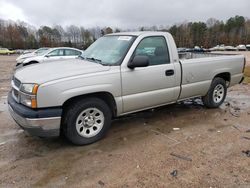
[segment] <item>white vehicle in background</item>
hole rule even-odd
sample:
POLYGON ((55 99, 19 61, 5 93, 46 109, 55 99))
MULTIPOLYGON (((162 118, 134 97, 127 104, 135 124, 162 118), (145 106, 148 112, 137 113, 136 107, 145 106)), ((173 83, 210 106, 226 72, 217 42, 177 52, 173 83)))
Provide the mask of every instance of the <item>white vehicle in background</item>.
POLYGON ((35 51, 21 54, 16 60, 18 64, 19 63, 20 63, 24 61, 24 59, 31 57, 37 56, 37 55, 41 54, 50 49, 51 48, 40 48, 36 50, 35 51))
POLYGON ((225 51, 225 45, 223 44, 219 45, 218 45, 214 47, 209 49, 211 51, 225 51))
POLYGON ((232 46, 225 46, 225 50, 228 51, 236 51, 238 49, 236 47, 232 46))
POLYGON ((236 47, 238 51, 246 51, 247 49, 245 45, 241 44, 236 47))
POLYGON ((247 44, 246 47, 249 52, 250 50, 250 44, 247 44))
POLYGON ((16 67, 17 69, 21 67, 33 64, 45 62, 49 62, 56 61, 60 60, 73 59, 83 54, 83 51, 73 48, 63 47, 60 47, 56 48, 51 48, 35 56, 30 57, 26 58, 21 61, 17 62, 16 67))
POLYGON ((30 49, 26 50, 24 50, 23 49, 22 54, 34 53, 32 52, 36 51, 36 49, 30 49))

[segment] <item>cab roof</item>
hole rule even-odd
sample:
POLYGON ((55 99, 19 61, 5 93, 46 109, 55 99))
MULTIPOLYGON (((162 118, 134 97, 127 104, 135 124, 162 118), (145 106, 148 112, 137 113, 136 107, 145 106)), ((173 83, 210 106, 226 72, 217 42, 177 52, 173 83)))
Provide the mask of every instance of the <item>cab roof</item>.
POLYGON ((168 32, 148 31, 139 31, 137 32, 123 32, 108 34, 105 36, 120 36, 118 35, 133 36, 148 35, 163 35, 167 33, 168 33, 168 32))

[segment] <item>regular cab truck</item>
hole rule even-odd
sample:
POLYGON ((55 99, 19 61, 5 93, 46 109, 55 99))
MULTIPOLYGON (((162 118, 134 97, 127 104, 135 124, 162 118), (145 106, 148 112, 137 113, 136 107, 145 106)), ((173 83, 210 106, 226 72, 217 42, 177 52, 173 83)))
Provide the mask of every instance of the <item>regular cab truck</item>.
POLYGON ((90 144, 102 138, 110 127, 111 121, 114 117, 121 116, 139 111, 169 104, 195 97, 201 97, 205 106, 209 108, 217 108, 222 104, 226 96, 227 88, 243 81, 243 71, 245 64, 245 57, 240 55, 192 54, 188 54, 180 60, 174 40, 169 33, 161 32, 127 32, 107 35, 99 39, 86 50, 83 58, 31 65, 16 71, 11 82, 12 88, 8 98, 9 111, 13 118, 19 126, 33 135, 41 137, 56 136, 63 134, 73 143, 79 145, 90 144))

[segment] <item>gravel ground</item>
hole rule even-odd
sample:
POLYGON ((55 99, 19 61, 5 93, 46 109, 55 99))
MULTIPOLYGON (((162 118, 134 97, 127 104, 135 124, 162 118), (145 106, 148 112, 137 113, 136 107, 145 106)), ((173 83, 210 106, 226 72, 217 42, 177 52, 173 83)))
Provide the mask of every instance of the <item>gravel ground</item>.
POLYGON ((15 62, 16 56, 0 56, 0 167, 0 187, 125 187, 209 187, 250 187, 250 159, 243 151, 250 150, 250 132, 246 131, 250 129, 250 85, 243 84, 230 88, 225 103, 218 109, 205 109, 199 99, 146 111, 121 118, 114 121, 110 130, 105 138, 98 142, 89 146, 77 147, 60 138, 52 139, 41 139, 30 136, 17 127, 7 112, 6 96, 10 86, 9 82, 15 62), (173 128, 179 128, 176 132, 173 128))

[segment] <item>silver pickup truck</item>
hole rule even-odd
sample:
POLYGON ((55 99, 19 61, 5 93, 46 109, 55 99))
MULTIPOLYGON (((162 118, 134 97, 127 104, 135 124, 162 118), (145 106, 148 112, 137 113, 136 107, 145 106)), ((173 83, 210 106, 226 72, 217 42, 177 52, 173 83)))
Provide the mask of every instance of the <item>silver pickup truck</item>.
POLYGON ((16 71, 12 80, 12 88, 8 98, 9 110, 13 118, 20 127, 34 135, 41 137, 56 136, 63 134, 73 143, 79 145, 90 144, 102 138, 109 128, 113 118, 124 115, 196 97, 201 97, 205 107, 210 108, 220 107, 226 96, 227 88, 243 81, 243 72, 245 64, 245 59, 242 55, 196 54, 187 54, 179 59, 176 46, 172 36, 165 32, 129 32, 106 35, 95 42, 85 51, 84 56, 78 59, 32 65, 16 71))

